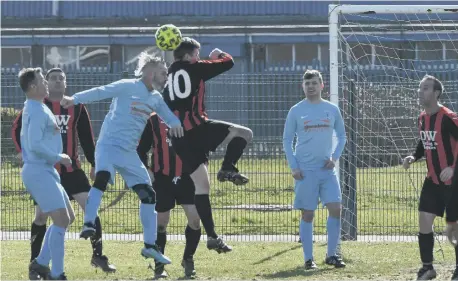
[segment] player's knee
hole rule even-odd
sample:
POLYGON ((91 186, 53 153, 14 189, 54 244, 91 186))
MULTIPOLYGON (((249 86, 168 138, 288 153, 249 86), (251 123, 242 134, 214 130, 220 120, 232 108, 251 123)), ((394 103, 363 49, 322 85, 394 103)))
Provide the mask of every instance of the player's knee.
POLYGON ((419 223, 420 233, 427 234, 433 232, 433 227, 435 216, 435 215, 430 213, 424 212, 420 212, 419 215, 419 223))
POLYGON ((98 189, 102 191, 103 192, 105 192, 109 181, 111 176, 110 172, 106 171, 100 171, 96 173, 96 177, 94 182, 93 187, 98 189))
POLYGON ((201 225, 200 227, 200 219, 198 219, 192 218, 194 219, 189 219, 188 221, 188 225, 191 229, 196 230, 200 229, 201 225))
POLYGON ((138 184, 131 188, 136 192, 136 193, 138 196, 141 203, 148 204, 155 204, 156 202, 156 195, 152 187, 152 186, 145 184, 138 184))
POLYGON ((340 218, 341 216, 341 208, 340 204, 337 204, 339 205, 333 206, 328 207, 329 216, 336 218, 340 218))
POLYGON ((75 215, 72 208, 70 208, 68 209, 69 225, 71 225, 75 220, 75 215))
POLYGON ((248 143, 252 142, 253 134, 252 130, 246 127, 240 126, 230 128, 233 130, 234 137, 240 137, 244 139, 248 143))
POLYGON ((314 211, 307 210, 302 212, 302 220, 305 222, 313 222, 314 216, 314 211))
POLYGON ((167 229, 167 225, 158 224, 157 231, 159 233, 165 233, 167 229))
POLYGON ((66 228, 70 225, 70 217, 68 212, 66 208, 62 208, 51 212, 50 215, 52 217, 53 223, 54 224, 59 227, 66 228))
POLYGON ((245 139, 248 142, 246 143, 250 143, 252 141, 253 137, 253 133, 251 129, 244 127, 243 130, 241 137, 245 139))

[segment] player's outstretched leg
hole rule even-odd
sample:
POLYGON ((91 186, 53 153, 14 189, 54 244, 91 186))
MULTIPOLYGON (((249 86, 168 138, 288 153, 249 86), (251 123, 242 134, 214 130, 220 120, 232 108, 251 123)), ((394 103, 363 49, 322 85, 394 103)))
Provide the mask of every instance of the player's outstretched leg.
POLYGON ((155 209, 156 203, 156 196, 152 186, 145 184, 138 184, 134 186, 133 185, 132 190, 136 192, 141 202, 139 212, 144 234, 144 243, 145 247, 142 249, 141 254, 146 258, 152 258, 156 261, 165 264, 169 264, 172 262, 169 258, 162 254, 159 248, 156 244, 157 236, 157 213, 155 209))
MULTIPOLYGON (((112 273, 116 272, 116 267, 108 261, 108 257, 103 255, 102 234, 102 228, 101 221, 98 215, 95 219, 94 225, 95 231, 94 235, 90 237, 90 240, 93 251, 93 254, 91 260, 91 265, 97 268, 101 268, 104 272, 108 273, 112 273)), ((83 210, 85 210, 88 197, 88 192, 80 192, 71 196, 76 200, 83 210)))
POLYGON ((336 203, 330 203, 326 204, 329 214, 327 221, 328 243, 327 253, 325 261, 326 264, 334 266, 337 268, 342 268, 346 266, 341 257, 337 254, 337 249, 340 239, 340 234, 341 224, 340 217, 341 211, 341 207, 340 203, 334 202, 336 203))
POLYGON ((195 186, 195 193, 194 202, 196 209, 204 227, 207 234, 207 248, 210 250, 214 250, 219 253, 223 253, 232 251, 232 248, 229 246, 216 234, 215 229, 211 205, 209 197, 210 183, 207 168, 205 164, 201 164, 191 175, 191 177, 195 186))
MULTIPOLYGON (((419 270, 417 274, 417 280, 431 280, 436 278, 437 274, 433 266, 433 256, 434 242, 433 223, 436 215, 434 214, 420 211, 419 218, 420 225, 419 242, 420 255, 423 265, 419 270)), ((422 203, 421 198, 420 200, 420 206, 422 203)))
POLYGON ((229 128, 229 133, 224 142, 228 142, 226 153, 220 170, 217 175, 217 178, 220 182, 229 181, 237 185, 244 185, 248 183, 249 179, 244 175, 239 173, 238 169, 235 167, 239 159, 240 159, 247 144, 251 142, 253 135, 252 131, 248 128, 239 125, 235 125, 229 128))
POLYGON ((106 171, 98 171, 96 174, 96 178, 92 187, 89 192, 85 209, 84 214, 84 223, 83 228, 80 234, 80 237, 86 239, 90 238, 96 234, 96 227, 95 222, 102 199, 103 194, 106 189, 111 176, 110 172, 106 171))

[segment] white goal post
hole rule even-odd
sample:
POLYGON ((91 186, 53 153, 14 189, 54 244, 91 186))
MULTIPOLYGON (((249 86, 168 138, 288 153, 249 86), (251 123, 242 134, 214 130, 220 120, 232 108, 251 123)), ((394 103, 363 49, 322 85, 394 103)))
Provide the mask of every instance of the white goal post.
MULTIPOLYGON (((420 111, 416 96, 416 90, 419 81, 426 74, 434 75, 443 82, 446 89, 441 101, 456 111, 458 104, 458 5, 329 5, 329 43, 330 101, 340 107, 346 123, 348 139, 343 159, 336 164, 343 190, 342 239, 355 240, 358 232, 357 221, 363 218, 365 222, 372 220, 363 208, 375 208, 371 202, 357 205, 357 184, 359 192, 371 192, 371 196, 395 196, 400 202, 412 200, 419 194, 418 185, 424 175, 422 170, 415 174, 401 174, 396 170, 399 160, 412 150, 418 134, 416 130, 416 117, 420 111), (369 170, 367 176, 361 174, 369 170)), ((411 206, 401 206, 398 211, 386 206, 377 206, 377 211, 391 213, 391 220, 399 220, 396 225, 407 225, 417 211, 411 206)), ((391 223, 386 225, 374 226, 373 234, 379 233, 386 236, 391 223)))

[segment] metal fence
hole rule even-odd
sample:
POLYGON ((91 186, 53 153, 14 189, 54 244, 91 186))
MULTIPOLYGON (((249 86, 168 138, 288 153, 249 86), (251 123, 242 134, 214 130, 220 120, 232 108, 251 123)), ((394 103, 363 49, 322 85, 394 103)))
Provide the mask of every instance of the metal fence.
MULTIPOLYGON (((346 238, 369 235, 394 235, 400 237, 417 234, 417 207, 419 191, 425 172, 425 164, 419 163, 409 173, 399 169, 400 160, 414 149, 417 134, 415 122, 420 109, 416 102, 415 88, 418 82, 407 80, 399 82, 379 70, 368 69, 364 76, 342 75, 340 105, 344 117, 349 138, 341 163, 341 183, 345 206, 343 218, 345 222, 343 232, 346 238), (352 218, 349 213, 358 216, 352 218)), ((254 141, 247 148, 238 168, 252 179, 246 187, 236 187, 230 184, 218 182, 215 177, 222 160, 223 150, 213 153, 210 165, 212 187, 211 195, 217 231, 224 235, 255 235, 267 240, 273 235, 282 235, 293 241, 298 233, 299 212, 292 209, 293 195, 293 181, 282 150, 282 136, 284 121, 290 107, 302 99, 301 80, 304 69, 290 70, 264 70, 260 71, 230 72, 208 82, 207 87, 206 105, 210 117, 249 126, 254 131, 254 141)), ((19 167, 11 137, 11 127, 15 116, 22 106, 25 99, 18 86, 16 74, 2 73, 1 168, 1 228, 3 232, 15 232, 19 240, 21 231, 28 232, 34 215, 34 208, 20 178, 19 167)), ((100 212, 104 233, 123 234, 141 234, 141 226, 138 217, 138 200, 134 194, 126 191, 122 179, 118 176, 114 185, 108 188, 100 212)), ((67 75, 68 92, 73 93, 96 86, 103 85, 122 78, 123 73, 82 73, 75 72, 67 75)), ((447 90, 445 104, 456 110, 458 95, 458 72, 433 72, 443 81, 447 90)), ((109 100, 88 105, 95 136, 97 136, 103 119, 109 107, 109 100)), ((173 212, 168 234, 182 234, 186 225, 184 214, 178 206, 173 212)), ((326 211, 320 207, 317 214, 314 228, 315 234, 326 234, 326 211)), ((82 225, 82 211, 75 205, 77 219, 68 232, 79 232, 82 225)), ((325 85, 329 85, 329 76, 324 74, 325 85)), ((328 97, 328 90, 325 86, 324 96, 328 97)), ((84 168, 88 169, 87 163, 83 161, 84 168)))

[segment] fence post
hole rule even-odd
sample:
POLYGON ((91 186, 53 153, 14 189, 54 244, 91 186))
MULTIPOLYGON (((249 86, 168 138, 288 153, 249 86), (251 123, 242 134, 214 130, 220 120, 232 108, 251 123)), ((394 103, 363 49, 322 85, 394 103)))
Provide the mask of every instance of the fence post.
POLYGON ((349 129, 347 133, 348 137, 347 146, 347 155, 346 155, 343 167, 343 178, 341 179, 342 187, 342 221, 341 236, 343 241, 348 240, 357 240, 357 208, 356 199, 357 201, 356 192, 356 175, 357 159, 356 155, 357 151, 356 140, 357 123, 356 121, 357 115, 355 95, 356 95, 356 85, 355 80, 352 79, 348 81, 348 110, 347 115, 349 116, 348 121, 348 127, 349 129))
POLYGON ((122 77, 123 79, 127 79, 129 77, 128 72, 129 71, 123 71, 122 73, 122 77))

